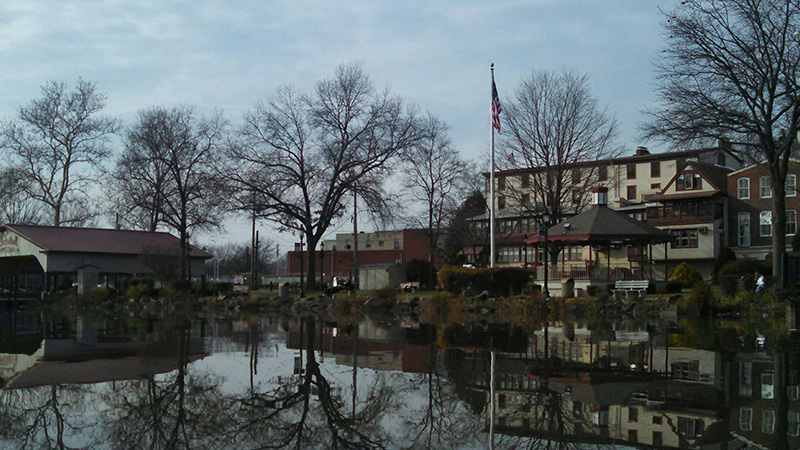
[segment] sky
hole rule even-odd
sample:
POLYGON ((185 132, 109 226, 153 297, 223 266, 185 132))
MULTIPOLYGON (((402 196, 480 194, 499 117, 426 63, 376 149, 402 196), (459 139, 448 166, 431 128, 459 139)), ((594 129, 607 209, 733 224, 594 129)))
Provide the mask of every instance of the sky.
MULTIPOLYGON (((222 110, 235 126, 245 111, 287 83, 302 91, 310 91, 316 82, 331 75, 339 64, 358 61, 378 87, 386 86, 423 110, 437 115, 451 126, 451 138, 465 157, 479 159, 489 146, 490 62, 496 65, 496 81, 501 100, 512 95, 521 79, 540 69, 586 72, 596 97, 620 123, 619 143, 625 155, 643 143, 636 125, 646 119, 640 111, 653 105, 656 80, 653 65, 664 44, 659 8, 671 9, 680 1, 628 0, 362 1, 179 1, 151 0, 125 1, 96 0, 76 1, 4 0, 0 5, 0 119, 12 118, 18 109, 40 95, 40 86, 49 80, 74 84, 79 77, 97 83, 99 90, 109 95, 105 112, 130 125, 139 110, 152 106, 195 105, 201 113, 222 110)), ((249 241, 249 227, 232 219, 224 232, 201 237, 208 243, 249 241)), ((277 235, 266 222, 258 227, 287 249, 296 239, 289 235, 277 235)), ((340 233, 352 229, 347 223, 339 229, 340 233)), ((667 150, 650 143, 651 151, 667 150)))

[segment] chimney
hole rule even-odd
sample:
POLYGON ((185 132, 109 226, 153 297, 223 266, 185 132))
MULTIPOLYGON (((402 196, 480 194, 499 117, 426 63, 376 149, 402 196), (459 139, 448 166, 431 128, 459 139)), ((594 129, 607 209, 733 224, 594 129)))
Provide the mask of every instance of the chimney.
POLYGON ((639 156, 650 155, 650 153, 647 147, 643 146, 638 146, 635 152, 635 156, 639 156))
POLYGON ((592 197, 592 206, 607 206, 607 202, 608 188, 605 186, 596 186, 591 189, 592 197))

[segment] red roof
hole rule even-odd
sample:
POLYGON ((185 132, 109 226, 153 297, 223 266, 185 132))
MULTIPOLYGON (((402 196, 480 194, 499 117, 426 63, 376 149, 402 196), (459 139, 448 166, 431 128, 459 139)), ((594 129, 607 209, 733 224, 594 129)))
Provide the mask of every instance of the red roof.
MULTIPOLYGON (((166 254, 179 252, 179 239, 167 232, 154 232, 92 228, 74 228, 43 226, 17 225, 5 225, 0 230, 7 229, 19 235, 47 252, 111 253, 136 255, 149 253, 166 254)), ((209 253, 190 245, 190 257, 209 258, 213 257, 209 253)))

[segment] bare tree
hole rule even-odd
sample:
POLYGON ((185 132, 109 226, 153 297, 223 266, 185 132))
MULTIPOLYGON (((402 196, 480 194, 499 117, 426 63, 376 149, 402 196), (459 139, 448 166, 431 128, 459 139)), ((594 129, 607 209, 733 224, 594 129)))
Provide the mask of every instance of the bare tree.
POLYGON ((290 88, 279 89, 276 94, 245 115, 245 123, 229 153, 225 173, 235 185, 239 195, 234 197, 240 209, 276 223, 283 229, 304 234, 308 245, 307 279, 310 286, 315 286, 316 245, 330 226, 343 217, 352 201, 351 195, 357 192, 373 213, 385 213, 387 197, 382 185, 390 170, 389 162, 401 151, 416 143, 419 136, 412 111, 404 106, 404 102, 387 90, 377 91, 359 65, 344 65, 339 67, 333 77, 319 82, 313 95, 303 95, 290 88))
POLYGON ((212 228, 218 225, 225 210, 225 192, 214 169, 219 160, 219 150, 225 139, 227 123, 219 113, 209 117, 198 117, 192 107, 182 106, 173 108, 155 107, 141 112, 139 122, 129 133, 129 144, 136 147, 135 151, 129 146, 119 162, 121 166, 118 171, 139 164, 141 172, 134 177, 126 178, 125 182, 117 185, 124 193, 129 192, 152 196, 138 205, 134 205, 132 211, 143 211, 149 220, 147 228, 152 229, 160 224, 178 234, 181 242, 180 253, 181 268, 180 275, 182 279, 190 278, 189 249, 190 234, 196 231, 212 228), (154 177, 156 166, 160 172, 158 177, 154 177))
POLYGON ((421 217, 409 218, 414 225, 426 229, 428 241, 428 262, 432 271, 434 266, 434 253, 439 246, 440 237, 448 220, 457 210, 468 184, 465 178, 471 175, 467 169, 468 165, 461 157, 448 135, 448 125, 436 117, 429 114, 426 121, 421 125, 423 138, 401 154, 405 176, 402 181, 408 195, 415 201, 424 205, 421 217))
POLYGON ((616 119, 600 106, 590 90, 588 76, 565 70, 558 73, 546 71, 534 71, 530 77, 521 81, 513 99, 505 105, 504 121, 506 126, 500 151, 499 166, 517 170, 518 180, 502 180, 506 185, 503 191, 509 199, 509 209, 515 209, 523 217, 541 213, 546 209, 550 218, 547 227, 554 225, 565 214, 578 213, 588 202, 588 191, 592 186, 596 168, 589 165, 581 167, 577 177, 573 172, 575 165, 612 156, 615 151, 613 144, 618 128, 616 119))
POLYGON ((481 190, 473 189, 471 193, 452 216, 447 227, 444 252, 449 264, 461 265, 469 261, 461 256, 462 252, 469 251, 474 255, 472 262, 480 266, 488 265, 488 256, 486 251, 478 251, 479 248, 484 249, 488 248, 488 234, 483 227, 484 223, 481 219, 485 216, 487 210, 485 198, 481 190))
POLYGON ((0 223, 9 224, 24 224, 28 225, 41 224, 46 221, 45 213, 40 202, 37 202, 29 197, 26 192, 29 188, 30 181, 21 170, 10 168, 0 170, 0 223))
POLYGON ((164 129, 165 110, 157 108, 140 111, 138 123, 127 131, 124 142, 124 150, 118 157, 110 178, 111 201, 117 214, 119 222, 131 228, 155 231, 164 224, 163 214, 164 198, 172 193, 170 183, 172 181, 167 158, 167 144, 164 129))
MULTIPOLYGON (((218 267, 220 275, 225 276, 231 276, 237 274, 250 273, 251 265, 252 261, 251 254, 252 249, 250 243, 229 243, 221 245, 208 247, 208 252, 215 256, 206 263, 208 273, 213 273, 214 267, 218 267)), ((270 239, 262 239, 259 244, 258 257, 259 273, 276 262, 275 250, 277 245, 275 241, 270 239)))
POLYGON ((42 87, 42 97, 32 101, 30 105, 20 108, 17 119, 4 122, 0 128, 1 144, 12 166, 22 171, 31 184, 24 184, 27 195, 52 208, 53 226, 69 225, 74 219, 78 224, 84 221, 85 217, 72 218, 63 216, 65 205, 76 202, 79 206, 75 210, 84 212, 87 201, 86 191, 93 180, 92 173, 88 169, 98 165, 108 154, 109 137, 119 129, 116 120, 99 115, 105 105, 106 96, 98 92, 94 83, 79 80, 73 91, 68 91, 65 83, 49 82, 42 87))
POLYGON ((684 144, 724 138, 743 150, 755 162, 765 162, 772 184, 773 233, 772 240, 774 273, 782 278, 782 259, 785 252, 785 184, 800 119, 800 44, 796 38, 800 25, 800 3, 796 0, 707 0, 685 2, 676 10, 663 13, 666 19, 664 26, 667 43, 656 66, 660 84, 658 92, 661 106, 648 112, 652 120, 642 128, 646 137, 684 144))

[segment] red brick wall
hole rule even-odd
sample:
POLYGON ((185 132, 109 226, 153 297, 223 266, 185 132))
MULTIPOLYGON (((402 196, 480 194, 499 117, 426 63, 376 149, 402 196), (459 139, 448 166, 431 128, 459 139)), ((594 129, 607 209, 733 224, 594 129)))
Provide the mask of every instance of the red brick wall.
MULTIPOLYGON (((738 247, 738 213, 743 212, 750 212, 750 247, 770 245, 771 237, 760 237, 759 224, 761 211, 772 211, 772 198, 760 198, 760 178, 769 176, 765 165, 759 165, 735 174, 728 176, 728 216, 729 232, 728 247, 738 247), (750 182, 750 199, 738 199, 738 180, 742 178, 748 178, 750 182)), ((800 216, 800 193, 792 197, 786 197, 786 210, 796 210, 800 216)), ((800 185, 800 164, 790 160, 789 173, 797 176, 800 185)), ((791 236, 787 236, 787 243, 791 242, 791 236)))

